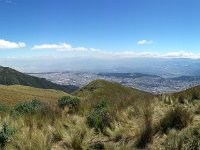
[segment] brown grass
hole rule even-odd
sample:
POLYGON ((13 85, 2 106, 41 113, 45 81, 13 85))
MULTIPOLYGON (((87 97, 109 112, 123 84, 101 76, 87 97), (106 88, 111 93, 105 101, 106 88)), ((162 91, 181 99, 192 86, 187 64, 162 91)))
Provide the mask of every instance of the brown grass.
POLYGON ((60 97, 68 95, 70 95, 66 93, 61 91, 59 91, 50 89, 48 90, 44 89, 36 88, 25 86, 16 85, 8 86, 0 85, 0 102, 6 103, 11 105, 21 101, 28 101, 33 99, 36 98, 40 99, 42 101, 52 103, 57 103, 57 101, 60 97))

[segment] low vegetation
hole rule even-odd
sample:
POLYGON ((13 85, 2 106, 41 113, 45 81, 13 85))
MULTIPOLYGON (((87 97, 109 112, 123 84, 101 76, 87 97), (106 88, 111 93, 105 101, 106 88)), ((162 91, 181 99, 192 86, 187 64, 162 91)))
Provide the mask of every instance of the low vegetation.
POLYGON ((106 127, 111 127, 111 123, 113 120, 114 116, 112 115, 111 114, 111 109, 107 101, 105 100, 103 100, 98 103, 97 103, 95 107, 93 108, 92 109, 87 117, 87 123, 89 127, 93 128, 97 131, 99 131, 103 132, 106 127))
POLYGON ((8 86, 2 85, 0 85, 0 102, 1 104, 14 105, 19 102, 30 101, 33 99, 37 98, 45 102, 52 103, 56 104, 57 102, 56 100, 63 96, 69 96, 69 94, 65 93, 65 92, 48 89, 49 90, 45 89, 35 88, 27 86, 15 85, 8 86))
MULTIPOLYGON (((0 148, 3 149, 33 150, 31 149, 44 150, 59 150, 72 149, 79 150, 83 149, 92 150, 103 149, 108 150, 117 149, 115 150, 150 149, 154 150, 161 149, 170 149, 174 150, 181 149, 200 149, 200 112, 200 102, 196 94, 192 94, 186 98, 184 94, 176 96, 172 94, 168 95, 157 96, 144 92, 144 97, 141 91, 133 90, 133 92, 128 88, 123 89, 123 86, 113 83, 99 81, 95 82, 76 92, 72 96, 63 92, 49 90, 45 91, 40 91, 34 88, 22 87, 11 90, 29 94, 38 95, 40 96, 29 97, 29 99, 16 100, 16 102, 6 103, 11 101, 5 101, 0 104, 0 148), (114 88, 116 84, 117 89, 106 91, 108 88, 114 88), (117 98, 117 95, 121 92, 126 93, 117 98), (185 101, 180 101, 179 96, 185 101), (188 97, 194 100, 188 100, 188 97), (121 97, 123 100, 118 101, 121 97), (51 100, 47 99, 51 96, 51 100), (104 91, 107 94, 103 95, 104 91)), ((11 96, 14 100, 15 95, 11 96)))
POLYGON ((152 119, 153 115, 153 107, 150 105, 152 105, 150 101, 148 100, 146 103, 146 105, 144 111, 144 126, 141 131, 141 135, 139 135, 139 138, 137 142, 137 147, 140 148, 145 148, 147 145, 148 144, 152 143, 153 139, 153 136, 154 132, 152 119))
POLYGON ((31 115, 37 112, 42 109, 43 105, 42 107, 43 104, 38 100, 35 99, 30 102, 19 103, 15 105, 11 112, 12 115, 15 116, 27 115, 31 115))
POLYGON ((65 96, 63 97, 58 101, 58 105, 60 108, 65 109, 66 107, 70 110, 68 111, 72 113, 74 112, 77 112, 80 104, 80 100, 76 97, 65 96))
POLYGON ((188 126, 192 123, 193 119, 193 114, 190 113, 192 112, 190 112, 185 108, 183 108, 179 106, 180 107, 171 108, 173 109, 169 110, 164 117, 164 118, 161 119, 160 124, 160 131, 164 132, 165 133, 170 130, 173 129, 181 130, 182 129, 188 126))
POLYGON ((8 124, 4 122, 2 126, 2 128, 0 132, 0 146, 2 150, 5 146, 7 142, 8 143, 15 131, 15 129, 11 128, 8 124))

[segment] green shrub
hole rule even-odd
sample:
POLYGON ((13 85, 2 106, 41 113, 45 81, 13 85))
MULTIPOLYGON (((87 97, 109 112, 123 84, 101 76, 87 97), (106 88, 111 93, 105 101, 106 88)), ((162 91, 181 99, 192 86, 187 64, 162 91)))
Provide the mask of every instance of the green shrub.
POLYGON ((69 107, 69 111, 72 112, 73 112, 77 111, 79 107, 80 101, 78 98, 73 98, 69 96, 63 96, 58 102, 58 106, 63 109, 67 106, 69 107))
POLYGON ((0 145, 1 149, 4 147, 7 142, 9 142, 9 140, 10 140, 12 136, 15 131, 16 130, 10 127, 9 126, 7 123, 3 123, 2 130, 1 128, 0 135, 0 145))
POLYGON ((168 112, 167 113, 163 119, 161 119, 160 124, 160 130, 165 133, 170 129, 174 128, 175 129, 180 130, 186 127, 192 122, 193 118, 193 116, 187 109, 179 107, 176 107, 172 109, 168 112))
POLYGON ((10 109, 10 107, 6 104, 0 104, 0 113, 5 113, 9 111, 10 109))
POLYGON ((17 116, 24 115, 28 114, 29 115, 37 112, 42 109, 43 105, 39 100, 33 99, 35 100, 30 101, 32 102, 28 102, 20 103, 16 104, 12 110, 12 115, 17 116))
POLYGON ((112 117, 110 108, 107 101, 103 100, 101 101, 92 109, 87 117, 87 123, 91 128, 95 128, 96 131, 102 131, 107 127, 111 127, 112 117))
POLYGON ((200 96, 198 92, 193 92, 192 95, 192 100, 200 100, 200 96))

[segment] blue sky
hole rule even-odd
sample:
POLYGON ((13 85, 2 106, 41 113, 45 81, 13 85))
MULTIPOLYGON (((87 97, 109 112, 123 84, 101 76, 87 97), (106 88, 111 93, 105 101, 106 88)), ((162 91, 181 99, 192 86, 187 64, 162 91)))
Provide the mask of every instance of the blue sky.
POLYGON ((6 59, 24 59, 35 58, 42 59, 46 58, 50 59, 70 57, 129 57, 170 57, 193 58, 200 58, 200 0, 0 0, 0 57, 6 59))

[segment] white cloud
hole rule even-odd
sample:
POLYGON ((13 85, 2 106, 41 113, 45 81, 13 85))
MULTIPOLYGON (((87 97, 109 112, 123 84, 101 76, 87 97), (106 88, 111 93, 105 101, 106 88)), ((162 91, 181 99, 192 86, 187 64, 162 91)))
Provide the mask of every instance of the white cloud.
POLYGON ((49 44, 35 45, 32 49, 36 50, 40 50, 51 49, 59 51, 77 51, 81 52, 86 51, 91 51, 95 50, 93 48, 77 47, 73 47, 69 44, 63 43, 59 43, 61 44, 49 44))
POLYGON ((23 42, 19 42, 17 43, 8 41, 1 39, 0 40, 0 49, 9 49, 22 48, 26 47, 26 44, 23 42))
POLYGON ((196 59, 200 59, 200 53, 195 53, 183 51, 174 52, 164 53, 163 54, 158 52, 142 52, 126 51, 115 52, 101 51, 96 51, 95 54, 97 57, 101 57, 116 58, 139 58, 137 57, 146 58, 181 58, 196 59))
POLYGON ((145 57, 149 58, 152 57, 150 58, 155 58, 160 56, 160 54, 156 52, 142 52, 126 51, 114 52, 100 51, 96 51, 96 56, 99 57, 105 57, 120 58, 132 58, 143 57, 147 58, 145 57))
MULTIPOLYGON (((175 51, 166 53, 152 52, 144 51, 140 52, 130 51, 112 51, 100 50, 92 48, 78 47, 73 47, 69 44, 63 43, 59 43, 61 44, 48 44, 36 45, 31 49, 38 50, 48 50, 50 49, 58 51, 66 52, 79 52, 80 55, 78 56, 83 56, 107 58, 134 58, 138 57, 151 58, 185 58, 196 59, 200 59, 200 53, 195 53, 184 51, 175 51), (85 55, 82 55, 83 54, 85 55)), ((153 43, 153 41, 149 41, 143 40, 141 41, 137 41, 141 44, 147 44, 153 43)), ((73 56, 73 53, 72 54, 71 56, 73 56)), ((65 54, 62 55, 65 56, 65 54)))
POLYGON ((181 51, 179 52, 170 52, 165 54, 165 57, 174 58, 189 58, 196 59, 200 58, 200 52, 199 54, 195 54, 191 52, 181 51))
POLYGON ((137 41, 137 44, 140 45, 146 45, 153 44, 153 41, 143 40, 137 41))
POLYGON ((84 58, 82 57, 91 58, 89 57, 96 58, 120 59, 133 58, 175 58, 180 59, 178 58, 196 59, 200 59, 200 53, 194 54, 196 53, 182 51, 178 52, 171 52, 162 54, 157 52, 141 52, 127 51, 111 52, 107 51, 95 50, 96 51, 92 51, 84 53, 86 55, 65 55, 64 53, 61 55, 53 55, 55 56, 49 55, 36 56, 22 57, 5 57, 7 58, 0 57, 0 61, 19 60, 59 60, 67 58, 72 58, 77 57, 84 58))

